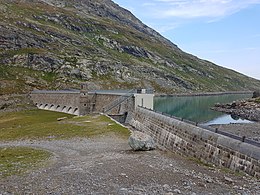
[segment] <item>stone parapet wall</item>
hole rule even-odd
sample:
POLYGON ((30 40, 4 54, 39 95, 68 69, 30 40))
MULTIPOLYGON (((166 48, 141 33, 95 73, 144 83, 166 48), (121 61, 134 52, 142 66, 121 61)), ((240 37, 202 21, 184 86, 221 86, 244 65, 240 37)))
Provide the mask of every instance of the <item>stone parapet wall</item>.
POLYGON ((41 109, 55 111, 67 113, 76 115, 80 115, 80 110, 79 106, 80 100, 80 94, 78 93, 57 93, 51 92, 53 93, 47 93, 43 92, 43 93, 38 92, 36 93, 31 93, 30 95, 32 100, 37 107, 41 109))
POLYGON ((144 108, 138 107, 135 111, 132 120, 130 120, 130 124, 137 129, 150 135, 154 138, 157 143, 172 151, 188 156, 196 158, 204 162, 211 163, 220 166, 226 167, 236 171, 243 171, 253 176, 260 177, 260 148, 256 146, 218 134, 196 126, 155 112, 144 108))
POLYGON ((76 107, 79 105, 79 93, 56 93, 58 94, 52 93, 49 94, 45 93, 38 93, 36 94, 32 93, 31 96, 31 100, 32 98, 33 102, 42 103, 50 104, 54 104, 58 105, 59 104, 63 105, 67 105, 71 106, 76 107))

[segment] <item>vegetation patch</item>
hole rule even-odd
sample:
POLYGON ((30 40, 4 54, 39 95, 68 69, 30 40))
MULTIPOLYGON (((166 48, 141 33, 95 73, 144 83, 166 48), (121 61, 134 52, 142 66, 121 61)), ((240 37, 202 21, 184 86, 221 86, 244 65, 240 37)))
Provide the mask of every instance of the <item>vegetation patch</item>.
POLYGON ((37 88, 45 88, 48 83, 48 85, 51 90, 57 81, 57 75, 58 74, 49 72, 50 73, 45 73, 35 70, 29 68, 21 67, 15 67, 9 66, 2 64, 0 64, 0 95, 11 94, 20 94, 27 93, 32 90, 33 87, 37 86, 37 88))
POLYGON ((49 152, 37 149, 30 148, 26 147, 9 147, 5 148, 0 148, 0 177, 5 177, 13 175, 21 174, 25 172, 34 168, 40 167, 51 155, 49 152))
POLYGON ((100 134, 114 133, 125 138, 129 136, 129 132, 127 128, 125 128, 111 120, 107 117, 102 115, 92 115, 80 117, 73 117, 72 115, 61 113, 48 111, 38 110, 28 110, 30 111, 25 111, 10 113, 0 114, 0 141, 4 141, 24 139, 64 139, 76 137, 88 137, 102 135, 100 134), (66 116, 66 119, 61 121, 57 121, 58 118, 62 118, 66 116))
POLYGON ((188 157, 188 160, 192 161, 198 164, 199 165, 207 167, 211 167, 212 169, 213 165, 207 162, 205 162, 197 158, 193 157, 188 157))
POLYGON ((256 101, 254 102, 260 104, 260 97, 258 98, 257 98, 253 101, 256 101))

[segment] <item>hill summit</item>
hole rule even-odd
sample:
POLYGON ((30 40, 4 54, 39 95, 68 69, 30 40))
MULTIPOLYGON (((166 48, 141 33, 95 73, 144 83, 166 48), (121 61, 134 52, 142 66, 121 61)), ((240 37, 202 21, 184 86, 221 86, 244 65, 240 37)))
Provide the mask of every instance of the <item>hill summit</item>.
POLYGON ((260 81, 251 78, 234 71, 216 65, 212 63, 198 58, 181 50, 174 44, 144 24, 127 10, 109 0, 0 0, 0 94, 24 93, 36 88, 41 89, 55 89, 76 87, 81 82, 87 82, 90 89, 126 88, 127 89, 140 87, 153 88, 158 92, 166 93, 200 91, 225 91, 252 90, 260 88, 260 81))

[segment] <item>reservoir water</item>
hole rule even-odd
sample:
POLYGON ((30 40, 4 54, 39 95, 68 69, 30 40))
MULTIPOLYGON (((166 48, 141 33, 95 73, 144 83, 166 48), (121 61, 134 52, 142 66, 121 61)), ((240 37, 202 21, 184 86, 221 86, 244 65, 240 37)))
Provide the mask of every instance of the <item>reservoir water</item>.
POLYGON ((233 118, 229 115, 214 111, 209 108, 213 107, 217 103, 230 103, 234 101, 249 98, 253 96, 250 94, 231 94, 227 95, 223 95, 201 96, 184 96, 172 97, 168 96, 164 97, 155 97, 154 102, 154 108, 155 110, 192 121, 208 125, 217 124, 241 123, 246 123, 251 122, 246 120, 238 119, 234 117, 233 118))

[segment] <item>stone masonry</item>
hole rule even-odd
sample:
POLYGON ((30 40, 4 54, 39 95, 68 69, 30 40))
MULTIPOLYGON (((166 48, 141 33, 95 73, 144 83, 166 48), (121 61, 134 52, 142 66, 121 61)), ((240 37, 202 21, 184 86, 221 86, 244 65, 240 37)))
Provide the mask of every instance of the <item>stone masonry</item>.
POLYGON ((157 143, 172 151, 191 157, 193 157, 207 163, 212 163, 216 165, 229 168, 236 171, 243 171, 253 176, 260 177, 260 156, 259 147, 245 143, 241 141, 230 138, 184 122, 155 112, 144 108, 138 107, 135 111, 134 115, 130 123, 135 128, 152 136, 157 143))

